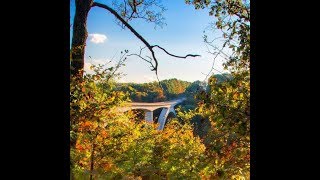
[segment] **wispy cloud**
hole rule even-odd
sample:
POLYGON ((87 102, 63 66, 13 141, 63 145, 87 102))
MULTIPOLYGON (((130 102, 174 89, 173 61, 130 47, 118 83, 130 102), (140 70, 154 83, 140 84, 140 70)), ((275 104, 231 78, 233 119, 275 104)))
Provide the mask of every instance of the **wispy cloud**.
POLYGON ((100 43, 104 43, 107 39, 107 36, 103 34, 99 34, 95 33, 96 34, 89 34, 90 42, 92 42, 96 44, 100 43))

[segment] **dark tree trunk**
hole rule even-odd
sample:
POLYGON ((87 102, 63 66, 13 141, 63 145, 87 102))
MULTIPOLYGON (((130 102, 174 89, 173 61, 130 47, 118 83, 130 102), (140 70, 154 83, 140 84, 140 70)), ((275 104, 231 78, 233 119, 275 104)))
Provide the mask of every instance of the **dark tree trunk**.
POLYGON ((76 9, 74 18, 73 31, 72 43, 71 52, 71 75, 76 75, 80 73, 81 78, 83 74, 84 62, 85 45, 87 38, 88 35, 87 30, 87 16, 93 2, 93 0, 75 0, 76 9))
POLYGON ((93 180, 93 175, 94 171, 93 173, 94 167, 94 156, 95 144, 93 141, 92 146, 91 158, 90 167, 90 180, 93 180))

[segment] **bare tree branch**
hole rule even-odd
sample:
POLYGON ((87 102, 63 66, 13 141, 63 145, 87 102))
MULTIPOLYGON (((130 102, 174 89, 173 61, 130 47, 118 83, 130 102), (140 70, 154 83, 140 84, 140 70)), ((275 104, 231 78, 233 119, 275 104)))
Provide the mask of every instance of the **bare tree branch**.
POLYGON ((150 61, 143 57, 142 57, 141 53, 142 55, 142 50, 147 47, 142 47, 144 48, 140 48, 140 50, 139 54, 134 53, 132 54, 126 55, 129 56, 136 56, 147 62, 151 64, 151 68, 155 69, 153 68, 155 68, 152 62, 152 57, 151 59, 148 55, 147 57, 151 60, 150 61))
POLYGON ((157 71, 158 62, 154 54, 154 50, 153 52, 152 47, 139 33, 127 22, 114 10, 108 6, 100 3, 94 2, 92 5, 92 7, 96 7, 95 6, 108 10, 110 12, 126 26, 131 32, 145 44, 151 53, 153 58, 155 62, 155 68, 151 70, 153 71, 157 71))
MULTIPOLYGON (((218 72, 228 80, 231 80, 220 71, 215 68, 214 67, 216 59, 220 54, 221 57, 221 53, 222 53, 225 46, 222 47, 222 48, 217 51, 219 52, 215 52, 216 54, 214 58, 213 59, 213 63, 211 68, 208 74, 206 74, 206 76, 204 80, 205 82, 211 74, 213 70, 217 71, 218 72)), ((208 50, 209 52, 210 53, 214 55, 214 53, 213 53, 208 50)), ((207 44, 206 47, 208 48, 207 44)))
MULTIPOLYGON (((111 71, 109 76, 108 76, 106 81, 108 82, 111 78, 112 77, 114 76, 120 67, 124 65, 124 61, 125 62, 127 58, 125 57, 127 53, 126 51, 120 58, 120 59, 115 67, 112 72, 111 71)), ((121 75, 121 73, 118 73, 118 75, 121 75)))
MULTIPOLYGON (((154 68, 154 66, 152 62, 152 58, 149 56, 145 56, 150 59, 150 61, 141 56, 142 52, 143 49, 147 47, 142 47, 144 48, 140 48, 140 50, 139 54, 130 54, 126 56, 133 56, 131 55, 137 56, 147 62, 150 63, 152 68, 154 68)), ((156 73, 156 77, 160 87, 164 92, 164 90, 159 79, 157 72, 156 73)))
POLYGON ((126 56, 133 56, 133 55, 138 57, 147 62, 150 63, 152 68, 154 68, 154 66, 151 61, 148 60, 141 56, 142 55, 136 54, 131 54, 126 56))
POLYGON ((206 46, 208 50, 207 52, 213 55, 217 53, 221 53, 220 56, 226 60, 228 60, 231 56, 224 52, 223 53, 223 48, 221 49, 217 48, 219 47, 214 46, 211 44, 207 43, 206 46), (208 45, 212 47, 216 50, 219 52, 215 52, 213 53, 209 50, 208 45))
MULTIPOLYGON (((177 58, 181 58, 194 57, 200 56, 201 55, 197 55, 189 54, 185 56, 178 56, 170 53, 166 50, 158 45, 150 45, 134 28, 125 20, 113 9, 108 6, 97 2, 93 2, 92 7, 96 7, 95 6, 108 10, 110 12, 127 27, 134 35, 144 43, 151 53, 153 61, 156 63, 153 66, 152 62, 147 60, 141 56, 141 54, 142 48, 140 51, 140 55, 136 54, 131 54, 134 55, 135 55, 139 57, 152 65, 152 69, 150 70, 155 71, 158 79, 157 71, 158 65, 158 61, 153 50, 154 47, 157 47, 162 50, 169 55, 177 58)), ((143 2, 136 3, 134 0, 132 7, 129 2, 129 6, 134 10, 132 11, 136 13, 136 6, 140 5, 143 2)), ((132 13, 131 18, 133 14, 134 13, 132 13)))
POLYGON ((162 50, 169 55, 177 58, 186 58, 190 56, 191 57, 197 57, 201 55, 188 54, 184 56, 180 56, 174 55, 170 53, 166 50, 158 45, 153 45, 152 48, 155 47, 157 47, 162 50))

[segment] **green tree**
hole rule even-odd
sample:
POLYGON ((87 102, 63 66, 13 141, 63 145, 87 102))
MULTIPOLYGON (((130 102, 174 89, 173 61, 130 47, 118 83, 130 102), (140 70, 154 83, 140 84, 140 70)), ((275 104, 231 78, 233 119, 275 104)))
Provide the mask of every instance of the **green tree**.
POLYGON ((203 172, 205 177, 211 179, 234 179, 249 178, 250 158, 250 55, 250 1, 238 0, 191 1, 187 0, 187 4, 194 4, 196 9, 208 7, 210 10, 209 15, 214 17, 215 22, 213 25, 213 29, 221 30, 222 36, 225 40, 221 48, 217 48, 213 41, 209 40, 207 34, 204 37, 205 42, 219 55, 225 59, 224 68, 230 71, 230 76, 222 75, 227 80, 221 81, 221 77, 211 75, 208 81, 208 88, 198 93, 197 97, 199 100, 196 110, 191 113, 201 115, 206 121, 206 132, 203 138, 205 144, 207 148, 208 159, 206 159, 207 166, 203 172), (232 54, 228 55, 223 49, 229 48, 232 54))
POLYGON ((127 101, 127 98, 123 92, 113 91, 114 85, 109 75, 114 73, 109 69, 102 70, 102 66, 94 67, 95 74, 86 74, 83 79, 81 79, 74 77, 71 78, 70 91, 70 145, 71 165, 72 175, 86 171, 90 174, 90 179, 92 179, 94 169, 99 166, 99 162, 97 159, 103 152, 101 140, 105 135, 105 126, 107 122, 117 118, 128 119, 127 117, 122 115, 117 112, 116 107, 121 106, 127 101))

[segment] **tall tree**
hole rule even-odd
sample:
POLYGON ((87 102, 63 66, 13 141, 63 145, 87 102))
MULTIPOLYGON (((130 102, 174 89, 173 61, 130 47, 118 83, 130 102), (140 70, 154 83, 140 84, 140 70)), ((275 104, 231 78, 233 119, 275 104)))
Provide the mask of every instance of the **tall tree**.
POLYGON ((81 71, 84 67, 84 62, 85 44, 88 36, 87 27, 87 17, 93 3, 93 0, 75 0, 76 9, 75 12, 73 27, 72 45, 71 52, 71 59, 72 57, 71 66, 71 74, 77 74, 80 69, 81 71))

